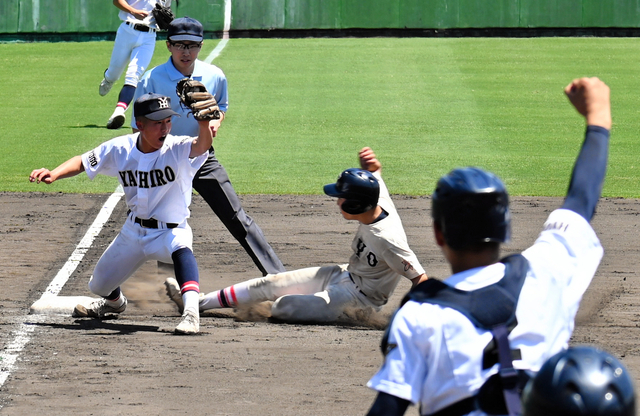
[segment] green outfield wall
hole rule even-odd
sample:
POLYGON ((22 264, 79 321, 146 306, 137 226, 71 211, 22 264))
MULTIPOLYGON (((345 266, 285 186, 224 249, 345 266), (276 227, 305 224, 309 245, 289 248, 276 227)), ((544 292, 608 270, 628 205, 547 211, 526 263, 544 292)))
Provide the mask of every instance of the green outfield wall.
MULTIPOLYGON (((243 31, 254 30, 367 29, 445 29, 492 28, 640 28, 640 0, 231 0, 232 17, 231 30, 243 31)), ((91 33, 114 32, 119 23, 116 9, 110 0, 0 0, 0 33, 91 33)), ((173 9, 177 16, 190 16, 202 21, 207 31, 223 31, 225 0, 173 0, 173 9)))

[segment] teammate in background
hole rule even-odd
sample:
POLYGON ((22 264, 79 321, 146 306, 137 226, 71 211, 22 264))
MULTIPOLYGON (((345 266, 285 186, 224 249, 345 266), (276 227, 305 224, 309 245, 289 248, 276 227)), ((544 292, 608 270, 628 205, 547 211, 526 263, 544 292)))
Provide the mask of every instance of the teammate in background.
POLYGON ((197 264, 192 251, 192 231, 187 221, 191 199, 191 185, 194 174, 207 158, 207 152, 212 143, 212 135, 207 121, 198 122, 199 130, 197 137, 183 137, 171 135, 171 115, 178 115, 170 108, 170 98, 156 94, 146 94, 135 101, 136 125, 140 133, 121 136, 108 141, 90 151, 72 158, 52 171, 45 168, 33 170, 29 178, 31 182, 42 182, 50 184, 57 180, 74 176, 85 171, 91 180, 99 173, 109 176, 117 177, 124 190, 127 205, 130 212, 119 234, 102 255, 96 265, 89 283, 89 290, 103 298, 93 301, 87 308, 79 304, 74 311, 74 316, 100 318, 108 314, 119 314, 125 310, 127 303, 126 298, 119 288, 146 260, 157 260, 174 263, 176 277, 185 289, 183 297, 185 307, 181 322, 175 329, 177 333, 192 334, 199 332, 199 314, 198 310, 199 280, 197 264))
POLYGON ((590 416, 636 416, 635 405, 635 393, 632 377, 622 363, 610 354, 593 347, 582 346, 570 348, 551 357, 528 383, 523 392, 523 416, 569 416, 573 415, 590 416))
MULTIPOLYGON (((210 127, 215 137, 228 108, 227 81, 223 72, 217 67, 206 63, 197 59, 203 43, 203 28, 200 22, 189 17, 181 17, 173 20, 168 31, 166 43, 170 56, 167 62, 156 67, 145 73, 137 88, 136 97, 149 92, 155 92, 172 98, 172 109, 182 115, 173 125, 172 132, 177 135, 195 136, 198 131, 198 124, 185 108, 181 106, 176 93, 176 85, 182 79, 189 77, 202 82, 217 101, 222 114, 221 119, 212 121, 210 127)), ((213 147, 209 151, 209 157, 194 179, 193 187, 204 199, 225 226, 246 251, 263 275, 285 271, 285 268, 267 241, 260 227, 245 212, 224 168, 217 159, 213 147)), ((135 132, 136 126, 132 125, 135 132)))
POLYGON ((107 95, 115 83, 126 69, 126 73, 124 85, 120 91, 115 109, 107 123, 107 129, 117 129, 124 125, 125 119, 125 112, 133 99, 138 81, 150 63, 153 55, 156 41, 156 31, 159 29, 151 12, 158 2, 170 7, 171 0, 113 0, 113 4, 120 10, 119 17, 123 22, 118 28, 109 65, 99 86, 99 94, 103 96, 107 95))
MULTIPOLYGON (((253 279, 210 293, 200 298, 200 310, 233 307, 266 301, 275 301, 271 309, 272 317, 285 322, 311 323, 334 322, 340 317, 346 308, 371 308, 378 311, 385 305, 402 277, 410 279, 414 285, 428 278, 407 242, 402 223, 381 176, 381 164, 368 146, 359 152, 361 169, 354 168, 343 171, 336 183, 324 186, 325 193, 336 198, 343 217, 360 223, 351 247, 353 252, 348 264, 306 268, 253 279)), ((182 299, 178 282, 170 278, 166 282, 168 296, 182 309, 182 299)))
MULTIPOLYGON (((455 169, 440 179, 432 196, 432 213, 435 238, 454 274, 439 284, 442 291, 470 296, 513 282, 520 282, 519 295, 515 296, 515 322, 496 338, 491 331, 479 328, 460 309, 428 302, 431 295, 427 290, 433 280, 412 289, 405 304, 398 310, 387 332, 384 364, 367 385, 379 392, 368 415, 402 415, 410 404, 419 404, 421 415, 483 415, 488 413, 478 409, 480 387, 495 373, 494 382, 515 372, 497 374, 498 360, 505 356, 512 369, 537 371, 549 357, 567 347, 580 301, 595 273, 603 254, 599 240, 589 223, 595 211, 605 176, 611 120, 609 88, 597 78, 574 79, 564 90, 571 103, 587 120, 585 139, 575 164, 566 199, 562 207, 551 213, 534 245, 521 254, 500 261, 500 244, 509 240, 510 220, 507 192, 502 182, 492 174, 477 168, 455 169)), ((483 397, 491 403, 501 404, 500 414, 507 414, 515 384, 483 397)), ((498 310, 507 303, 485 298, 478 302, 484 310, 498 310)), ((516 393, 516 407, 521 402, 516 393)))

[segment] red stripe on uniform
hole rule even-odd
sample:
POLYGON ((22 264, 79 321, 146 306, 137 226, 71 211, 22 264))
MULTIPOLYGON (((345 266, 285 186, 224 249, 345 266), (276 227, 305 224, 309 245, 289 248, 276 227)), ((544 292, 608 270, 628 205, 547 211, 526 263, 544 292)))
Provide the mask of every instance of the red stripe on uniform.
POLYGON ((235 292, 234 286, 231 286, 230 289, 230 294, 233 300, 234 305, 237 305, 238 303, 235 292))
POLYGON ((181 294, 183 294, 188 291, 195 291, 199 294, 199 283, 196 281, 189 281, 184 283, 181 287, 181 294))

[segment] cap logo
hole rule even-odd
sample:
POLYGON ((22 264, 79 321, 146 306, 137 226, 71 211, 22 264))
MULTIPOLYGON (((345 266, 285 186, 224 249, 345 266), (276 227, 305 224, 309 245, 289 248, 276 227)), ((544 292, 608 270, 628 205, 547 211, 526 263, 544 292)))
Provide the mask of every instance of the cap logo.
POLYGON ((162 97, 158 99, 159 109, 163 109, 170 108, 169 102, 167 97, 162 97))

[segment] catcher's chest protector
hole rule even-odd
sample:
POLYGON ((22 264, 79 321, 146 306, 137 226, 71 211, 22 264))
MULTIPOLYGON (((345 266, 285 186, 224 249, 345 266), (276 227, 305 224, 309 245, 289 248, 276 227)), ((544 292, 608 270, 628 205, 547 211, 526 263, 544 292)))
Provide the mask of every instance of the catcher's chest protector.
MULTIPOLYGON (((448 415, 464 415, 479 408, 489 414, 508 414, 512 416, 520 414, 520 393, 527 379, 526 375, 513 369, 512 360, 521 358, 520 350, 511 350, 509 346, 508 334, 517 324, 515 313, 518 300, 529 266, 528 262, 524 256, 519 254, 506 257, 500 261, 505 264, 505 275, 501 280, 491 285, 471 291, 462 291, 437 280, 430 279, 413 288, 403 299, 402 304, 410 300, 421 303, 425 302, 455 309, 464 315, 478 328, 491 331, 493 335, 493 339, 484 350, 483 359, 483 369, 487 369, 500 362, 500 372, 487 381, 477 396, 460 401, 436 413, 431 416, 448 415), (489 409, 485 408, 487 404, 491 405, 489 409)), ((387 352, 388 328, 383 338, 381 346, 383 353, 387 352)))

